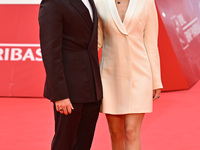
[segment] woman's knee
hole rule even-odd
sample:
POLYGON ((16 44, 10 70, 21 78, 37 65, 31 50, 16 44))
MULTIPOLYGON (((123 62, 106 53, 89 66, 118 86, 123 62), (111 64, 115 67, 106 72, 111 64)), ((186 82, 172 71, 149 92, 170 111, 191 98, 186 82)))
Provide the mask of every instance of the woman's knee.
POLYGON ((123 138, 124 138, 124 116, 120 115, 106 115, 109 127, 110 134, 112 139, 119 140, 123 138))
POLYGON ((134 141, 140 139, 140 131, 142 122, 144 115, 145 114, 133 114, 129 115, 126 115, 125 118, 125 136, 126 140, 130 141, 134 141))
POLYGON ((116 139, 117 140, 118 139, 119 140, 124 138, 124 129, 120 128, 109 128, 111 137, 112 139, 116 139))
POLYGON ((140 132, 138 128, 134 127, 128 127, 130 128, 126 128, 125 131, 125 137, 127 141, 134 141, 140 138, 140 132))

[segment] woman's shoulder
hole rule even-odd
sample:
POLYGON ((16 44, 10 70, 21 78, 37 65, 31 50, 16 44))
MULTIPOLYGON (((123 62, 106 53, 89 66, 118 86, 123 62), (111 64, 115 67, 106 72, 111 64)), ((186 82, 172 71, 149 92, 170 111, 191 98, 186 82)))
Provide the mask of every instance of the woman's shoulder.
MULTIPOLYGON (((155 0, 136 0, 138 2, 136 3, 147 5, 154 3, 155 3, 155 0)), ((133 1, 134 1, 134 0, 133 0, 133 1)))
POLYGON ((105 3, 108 1, 106 0, 94 0, 96 6, 99 7, 105 5, 105 3))
POLYGON ((155 0, 137 0, 138 5, 142 5, 146 7, 147 9, 152 10, 153 6, 155 6, 155 0))
POLYGON ((150 5, 155 4, 155 0, 148 0, 149 4, 150 5))
POLYGON ((145 0, 145 1, 150 3, 155 2, 155 0, 145 0))

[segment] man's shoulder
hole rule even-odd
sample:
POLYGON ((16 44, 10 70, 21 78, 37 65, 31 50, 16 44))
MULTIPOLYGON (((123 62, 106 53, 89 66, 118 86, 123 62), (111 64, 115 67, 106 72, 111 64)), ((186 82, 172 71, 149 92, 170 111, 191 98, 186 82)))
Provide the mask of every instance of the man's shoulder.
POLYGON ((54 5, 55 7, 59 6, 63 6, 64 3, 70 0, 42 0, 41 2, 41 6, 43 4, 48 4, 46 5, 50 4, 48 5, 54 5))
POLYGON ((42 0, 40 4, 40 9, 45 11, 52 12, 52 13, 56 12, 56 14, 59 12, 63 12, 63 10, 67 8, 65 7, 69 5, 67 3, 71 0, 42 0))

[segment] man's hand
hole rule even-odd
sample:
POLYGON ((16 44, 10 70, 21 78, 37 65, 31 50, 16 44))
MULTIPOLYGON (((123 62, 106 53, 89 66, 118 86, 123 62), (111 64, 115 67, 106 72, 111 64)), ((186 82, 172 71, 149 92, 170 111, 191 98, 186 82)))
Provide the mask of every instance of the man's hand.
POLYGON ((60 100, 55 102, 56 108, 56 110, 60 112, 61 114, 65 114, 66 115, 71 114, 73 109, 74 109, 71 103, 69 98, 66 98, 68 99, 60 100))
POLYGON ((161 92, 161 89, 157 89, 153 90, 153 100, 160 98, 160 96, 159 96, 161 92))

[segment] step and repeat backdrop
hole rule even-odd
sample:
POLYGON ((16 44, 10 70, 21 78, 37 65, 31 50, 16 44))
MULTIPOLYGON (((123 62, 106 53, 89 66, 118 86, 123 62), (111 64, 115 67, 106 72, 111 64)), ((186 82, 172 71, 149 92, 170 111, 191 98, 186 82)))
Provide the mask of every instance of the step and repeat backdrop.
POLYGON ((35 97, 41 97, 43 92, 43 87, 45 76, 44 68, 42 63, 40 46, 39 41, 39 35, 38 16, 39 6, 40 0, 0 0, 0 21, 1 19, 0 28, 0 96, 12 96, 35 97))
MULTIPOLYGON (((45 73, 42 61, 39 40, 39 31, 38 18, 39 4, 41 0, 0 0, 0 21, 1 19, 0 28, 0 96, 27 97, 41 97, 43 93, 43 88, 45 77, 45 73)), ((196 82, 197 82, 200 76, 200 4, 200 0, 181 0, 177 1, 171 0, 156 0, 158 10, 160 30, 159 33, 159 47, 161 60, 162 78, 164 86, 164 91, 187 89, 191 87, 196 82)))
POLYGON ((177 1, 171 0, 156 0, 156 2, 160 18, 160 23, 159 46, 161 58, 162 77, 165 88, 164 90, 172 90, 187 89, 193 85, 199 79, 200 75, 200 12, 200 0, 181 0, 177 1))

